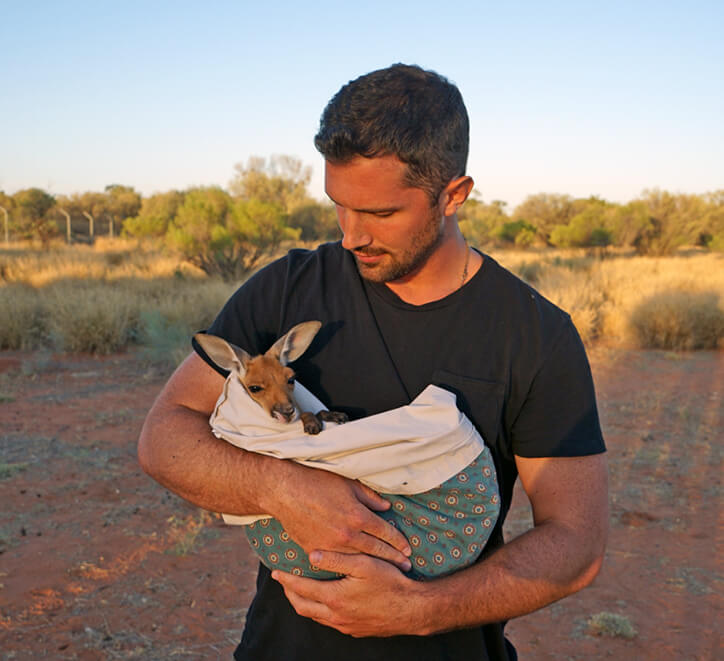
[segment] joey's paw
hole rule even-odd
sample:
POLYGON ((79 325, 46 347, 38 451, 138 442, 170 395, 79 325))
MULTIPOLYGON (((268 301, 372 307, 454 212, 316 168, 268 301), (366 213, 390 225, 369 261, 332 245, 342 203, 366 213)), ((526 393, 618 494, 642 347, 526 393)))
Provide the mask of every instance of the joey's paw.
POLYGON ((325 412, 320 412, 320 417, 324 420, 333 422, 338 424, 342 424, 347 423, 349 419, 348 415, 342 412, 332 411, 325 412), (325 415, 322 417, 322 413, 325 415))
POLYGON ((319 433, 322 429, 322 425, 319 419, 312 413, 304 412, 301 417, 303 424, 304 432, 307 434, 315 435, 319 433))

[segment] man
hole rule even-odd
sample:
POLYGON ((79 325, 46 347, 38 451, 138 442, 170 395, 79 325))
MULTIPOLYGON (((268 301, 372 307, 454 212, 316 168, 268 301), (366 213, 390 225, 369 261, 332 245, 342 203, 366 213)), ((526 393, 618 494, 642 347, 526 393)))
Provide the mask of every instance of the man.
POLYGON ((469 416, 493 452, 502 501, 501 517, 481 559, 469 568, 425 583, 408 579, 410 547, 404 536, 378 516, 390 503, 360 484, 335 475, 238 449, 210 435, 208 420, 224 380, 198 347, 173 375, 150 412, 139 441, 139 458, 144 469, 166 487, 206 509, 234 514, 270 512, 319 567, 346 575, 339 580, 319 581, 260 568, 255 597, 235 659, 328 659, 332 660, 515 659, 515 652, 503 635, 504 621, 536 610, 589 584, 601 567, 607 530, 606 463, 589 368, 581 342, 568 316, 490 259, 469 247, 458 229, 456 213, 474 186, 465 172, 468 147, 468 117, 458 89, 439 75, 411 66, 395 65, 351 81, 327 104, 315 142, 326 161, 326 192, 336 206, 344 241, 309 251, 296 250, 257 273, 233 295, 209 330, 253 353, 262 352, 295 323, 318 318, 324 326, 308 351, 294 366, 299 380, 331 408, 358 418, 407 404, 431 382, 456 393, 459 408, 469 416), (517 475, 532 504, 535 527, 504 545, 501 530, 517 475))

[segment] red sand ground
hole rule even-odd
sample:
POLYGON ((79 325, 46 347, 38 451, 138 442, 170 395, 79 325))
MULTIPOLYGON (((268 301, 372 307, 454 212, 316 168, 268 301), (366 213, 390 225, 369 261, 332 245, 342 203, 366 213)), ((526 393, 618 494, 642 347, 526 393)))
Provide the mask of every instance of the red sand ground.
MULTIPOLYGON (((101 358, 0 352, 0 612, 0 654, 3 659, 227 659, 238 640, 252 592, 256 563, 242 532, 170 495, 141 472, 136 462, 135 443, 144 415, 167 376, 130 354, 101 358)), ((524 659, 590 660, 603 658, 682 661, 724 658, 717 628, 721 610, 721 443, 724 355, 710 352, 687 354, 596 349, 591 352, 602 420, 610 454, 612 529, 605 567, 592 587, 541 611, 510 623, 507 631, 524 659), (597 633, 589 620, 602 612, 617 615, 625 628, 597 633)), ((518 491, 506 528, 514 536, 531 524, 526 500, 518 491)))

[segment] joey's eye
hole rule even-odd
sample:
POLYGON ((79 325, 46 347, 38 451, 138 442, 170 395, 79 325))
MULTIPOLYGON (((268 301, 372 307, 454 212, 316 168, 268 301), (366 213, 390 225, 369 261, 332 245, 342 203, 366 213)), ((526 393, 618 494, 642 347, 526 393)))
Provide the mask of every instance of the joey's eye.
POLYGON ((288 385, 294 385, 295 381, 295 379, 296 378, 292 377, 288 379, 288 385))
POLYGON ((250 392, 255 393, 261 392, 263 389, 263 387, 256 385, 252 385, 248 387, 248 388, 250 392))

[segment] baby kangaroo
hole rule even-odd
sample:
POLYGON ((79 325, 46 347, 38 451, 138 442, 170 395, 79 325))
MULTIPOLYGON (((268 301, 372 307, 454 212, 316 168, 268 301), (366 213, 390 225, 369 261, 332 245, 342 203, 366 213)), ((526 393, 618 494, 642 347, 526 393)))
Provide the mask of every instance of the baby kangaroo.
POLYGON ((309 321, 294 326, 264 354, 252 357, 246 351, 218 337, 199 333, 194 336, 206 353, 217 365, 232 372, 238 379, 251 398, 255 401, 272 417, 282 422, 289 423, 301 418, 305 433, 318 434, 322 429, 322 421, 330 421, 341 424, 348 420, 347 414, 339 412, 321 411, 316 414, 312 412, 300 412, 293 398, 295 373, 287 364, 295 360, 305 352, 321 327, 321 323, 317 321, 309 321))

